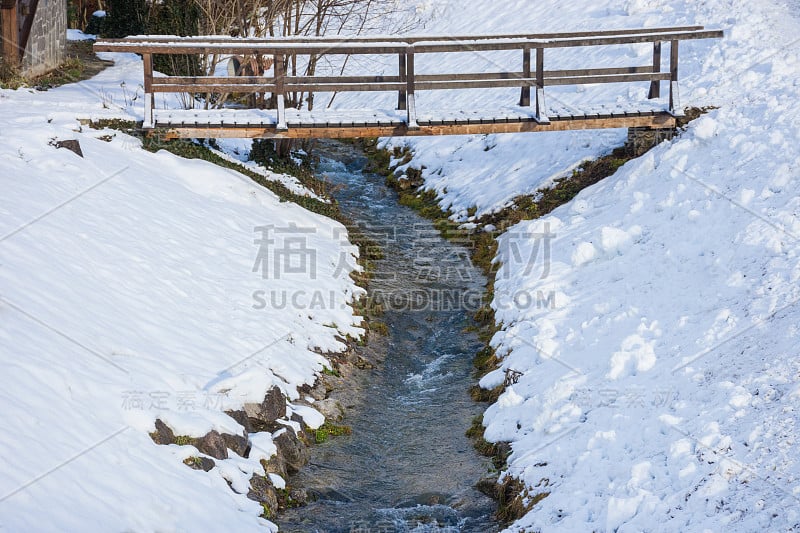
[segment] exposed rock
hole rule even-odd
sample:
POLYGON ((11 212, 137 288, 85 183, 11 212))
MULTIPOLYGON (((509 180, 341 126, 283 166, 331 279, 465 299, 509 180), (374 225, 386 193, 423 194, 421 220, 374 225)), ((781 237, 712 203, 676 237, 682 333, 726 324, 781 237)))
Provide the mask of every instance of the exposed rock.
POLYGON ((256 419, 266 424, 272 424, 279 419, 285 417, 286 413, 286 398, 280 389, 276 386, 269 390, 260 404, 249 403, 244 405, 244 410, 248 417, 256 419))
POLYGON ((234 451, 234 452, 242 457, 247 457, 250 451, 250 443, 246 432, 242 432, 244 433, 241 435, 221 434, 226 447, 234 451))
POLYGON ((653 129, 642 127, 634 127, 628 129, 628 138, 625 147, 628 154, 633 157, 639 157, 663 141, 672 139, 677 133, 677 129, 653 129))
POLYGON ((202 438, 193 440, 193 443, 198 450, 203 453, 217 459, 228 459, 228 449, 225 440, 221 434, 215 430, 212 430, 202 438))
POLYGON ((315 401, 319 401, 325 399, 328 393, 327 387, 322 379, 318 379, 314 387, 309 391, 308 396, 311 396, 315 401))
POLYGON ((285 478, 287 475, 285 462, 279 452, 278 454, 274 455, 268 460, 261 459, 261 464, 265 470, 266 473, 271 473, 279 475, 285 478))
POLYGON ((371 370, 377 368, 374 364, 362 357, 358 357, 353 363, 355 367, 361 370, 371 370))
POLYGON ((297 472, 309 461, 310 453, 307 447, 297 436, 291 429, 288 428, 279 432, 278 436, 272 438, 278 450, 278 454, 284 459, 287 474, 293 474, 297 472))
POLYGON ((173 431, 164 422, 159 419, 155 420, 155 432, 149 434, 156 444, 163 445, 171 444, 175 442, 175 436, 173 431))
POLYGON ((329 398, 318 401, 313 404, 313 407, 321 413, 328 421, 338 421, 342 419, 344 415, 344 410, 340 402, 333 398, 329 398))
POLYGON ((202 470, 207 472, 215 467, 215 462, 211 459, 207 457, 190 457, 183 461, 188 466, 193 469, 198 470, 202 470))
POLYGON ((250 481, 250 489, 247 495, 248 499, 262 503, 265 507, 265 511, 268 511, 268 518, 274 516, 278 509, 278 498, 274 487, 268 477, 260 476, 253 476, 250 481))
POLYGON ((500 488, 497 475, 493 475, 491 476, 483 477, 476 483, 475 488, 482 493, 490 497, 490 498, 497 499, 499 494, 500 488))
POLYGON ((55 141, 55 140, 51 142, 51 145, 59 149, 62 148, 67 149, 71 151, 77 155, 84 158, 80 144, 78 140, 71 140, 55 141))
POLYGON ((250 423, 250 418, 244 410, 240 410, 236 411, 226 411, 227 416, 228 415, 244 427, 246 434, 253 433, 253 429, 250 423))
POLYGON ((308 502, 308 494, 306 490, 301 488, 290 489, 289 498, 294 504, 299 505, 306 505, 308 502))
MULTIPOLYGON (((249 453, 250 445, 249 440, 245 432, 241 435, 220 434, 219 432, 213 430, 201 438, 195 438, 189 439, 185 437, 180 437, 189 441, 180 443, 193 445, 201 452, 217 459, 224 459, 228 458, 228 448, 232 449, 238 454, 244 457, 249 453)), ((165 424, 162 420, 157 419, 155 423, 156 430, 150 436, 156 444, 163 445, 173 444, 178 441, 172 429, 165 424)))
POLYGON ((301 428, 301 429, 304 433, 308 428, 308 427, 304 420, 300 415, 296 413, 292 413, 290 420, 299 424, 301 428))
POLYGON ((412 189, 416 189, 425 184, 424 181, 421 170, 413 168, 408 168, 406 172, 397 176, 397 186, 399 189, 404 191, 412 189))

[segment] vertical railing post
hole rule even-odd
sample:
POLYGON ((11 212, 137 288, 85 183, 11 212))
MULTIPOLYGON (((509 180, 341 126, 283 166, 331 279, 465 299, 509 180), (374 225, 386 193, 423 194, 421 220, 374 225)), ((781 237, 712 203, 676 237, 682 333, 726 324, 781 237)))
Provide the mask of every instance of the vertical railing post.
POLYGON ((679 40, 671 40, 670 61, 670 83, 669 106, 670 113, 675 114, 682 114, 682 110, 680 109, 678 86, 679 40))
POLYGON ((0 51, 5 60, 10 66, 14 67, 18 66, 22 58, 22 53, 19 44, 20 33, 17 2, 9 0, 0 0, 0 19, 3 23, 0 27, 0 37, 2 44, 0 51))
POLYGON ((144 81, 144 108, 143 129, 151 129, 155 127, 154 110, 153 75, 153 61, 152 54, 148 53, 143 53, 144 81))
POLYGON ((545 82, 544 77, 544 48, 536 48, 536 83, 537 87, 536 94, 536 113, 535 117, 538 123, 542 123, 549 124, 550 122, 546 112, 544 93, 545 82))
POLYGON ((523 76, 526 80, 521 90, 521 96, 519 105, 523 107, 529 107, 531 104, 531 87, 528 83, 527 79, 531 78, 531 48, 527 45, 523 47, 523 76))
MULTIPOLYGON (((406 54, 402 53, 399 56, 399 78, 401 83, 406 85, 407 81, 407 59, 406 54)), ((404 87, 399 91, 397 109, 400 110, 407 110, 407 93, 404 87)))
POLYGON ((406 71, 407 81, 406 85, 407 101, 407 124, 408 130, 418 130, 419 126, 417 121, 415 95, 415 58, 413 44, 407 48, 406 55, 406 71))
POLYGON ((276 131, 287 131, 288 127, 286 119, 285 104, 285 56, 282 54, 275 54, 274 58, 275 94, 277 109, 277 118, 276 131))
MULTIPOLYGON (((662 43, 659 41, 653 43, 653 73, 661 73, 661 61, 662 43)), ((661 83, 660 80, 653 80, 652 79, 648 97, 650 99, 656 99, 660 98, 660 87, 661 83)))

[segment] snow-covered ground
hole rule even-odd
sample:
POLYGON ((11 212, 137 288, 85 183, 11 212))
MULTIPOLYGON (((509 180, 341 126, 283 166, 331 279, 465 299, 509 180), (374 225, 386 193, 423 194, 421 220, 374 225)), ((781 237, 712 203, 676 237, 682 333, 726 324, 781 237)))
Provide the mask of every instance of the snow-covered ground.
MULTIPOLYGON (((192 446, 157 446, 148 435, 159 417, 179 435, 200 437, 212 429, 240 435, 243 428, 223 411, 262 401, 267 390, 276 384, 294 401, 300 385, 311 384, 328 363, 319 353, 343 351, 342 337, 362 334, 350 303, 363 291, 349 278, 358 252, 339 223, 284 202, 243 175, 197 160, 185 160, 163 151, 155 154, 142 150, 140 141, 112 130, 99 131, 80 126, 77 118, 141 118, 141 61, 134 55, 115 56, 117 64, 91 80, 45 92, 0 90, 0 274, 0 410, 3 422, 0 450, 4 458, 0 487, 0 531, 264 531, 269 522, 259 518, 263 508, 246 498, 249 476, 263 470, 258 459, 272 455, 275 447, 269 434, 253 435, 249 460, 231 454, 208 473, 189 469, 181 460, 199 454, 192 446), (84 157, 54 146, 55 141, 79 140, 84 157), (263 306, 271 297, 279 305, 263 306)), ((296 409, 315 427, 320 417, 310 408, 296 409)))
MULTIPOLYGON (((800 14, 795 3, 778 0, 705 0, 558 1, 474 0, 467 11, 461 2, 442 0, 448 7, 433 32, 560 30, 698 24, 725 29, 725 40, 690 43, 681 49, 682 103, 720 107, 693 123, 676 139, 661 145, 542 220, 521 223, 501 237, 494 306, 502 329, 491 342, 503 359, 501 368, 481 380, 487 389, 502 383, 507 369, 524 373, 485 413, 486 438, 513 442, 508 473, 522 479, 533 493, 550 493, 509 531, 787 531, 800 529, 800 482, 798 406, 800 399, 800 145, 799 140, 800 14)), ((439 191, 442 205, 462 216, 471 205, 486 213, 519 194, 533 191, 560 173, 620 142, 615 133, 576 133, 400 140, 415 151, 414 166, 425 165, 426 185, 439 191)), ((646 51, 630 47, 627 57, 643 61, 646 51)))
MULTIPOLYGON (((430 33, 490 33, 494 31, 557 31, 696 24, 726 29, 725 40, 686 43, 681 50, 682 103, 719 107, 664 144, 541 220, 519 224, 501 237, 495 306, 502 329, 492 340, 504 364, 481 381, 487 388, 501 383, 508 368, 523 374, 486 413, 487 439, 512 441, 509 471, 536 492, 549 492, 511 531, 784 531, 800 528, 800 473, 796 406, 800 398, 800 202, 798 198, 800 63, 798 8, 788 0, 574 0, 474 0, 419 3, 430 33)), ((339 225, 279 200, 242 176, 204 163, 141 151, 136 139, 80 128, 76 117, 141 117, 141 67, 137 57, 122 55, 116 66, 88 82, 44 93, 0 91, 0 157, 5 193, 0 201, 0 359, 4 369, 0 405, 5 425, 0 447, 7 460, 0 486, 0 527, 9 530, 252 530, 263 528, 259 506, 234 491, 258 465, 235 457, 204 474, 181 465, 190 448, 155 446, 147 434, 158 416, 186 435, 238 427, 222 410, 258 398, 274 382, 296 399, 296 386, 311 381, 326 361, 315 352, 342 349, 336 335, 360 333, 348 304, 359 291, 338 267, 354 253, 339 225), (300 234, 316 255, 314 281, 308 271, 277 277, 252 271, 258 255, 256 226, 289 229, 291 222, 312 232, 300 234), (253 291, 308 295, 312 287, 336 303, 278 312, 254 309, 253 291), (49 146, 50 140, 80 139, 86 158, 49 146)), ((488 213, 619 144, 624 131, 508 135, 386 141, 411 146, 428 184, 460 218, 473 206, 488 213)), ((619 94, 614 86, 549 92, 562 105, 640 100, 647 85, 619 94)), ((573 66, 604 60, 648 64, 647 45, 563 55, 573 66)), ((470 108, 475 94, 457 92, 449 96, 422 95, 420 111, 446 103, 453 108, 470 108)), ((493 91, 485 105, 513 104, 514 91, 493 91)), ((473 58, 476 70, 489 63, 513 66, 518 57, 473 58)), ((274 232, 275 249, 284 249, 298 233, 274 232)), ((358 107, 353 95, 339 95, 335 107, 358 107)), ((392 95, 377 96, 373 105, 390 108, 392 95)), ((264 454, 271 453, 270 438, 255 437, 264 454)))

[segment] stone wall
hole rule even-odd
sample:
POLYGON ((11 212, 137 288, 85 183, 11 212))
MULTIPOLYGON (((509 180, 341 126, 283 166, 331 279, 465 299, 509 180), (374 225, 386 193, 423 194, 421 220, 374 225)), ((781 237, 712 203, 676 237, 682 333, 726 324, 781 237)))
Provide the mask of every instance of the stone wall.
POLYGON ((628 136, 626 146, 629 155, 635 157, 639 157, 663 141, 672 139, 676 134, 676 129, 654 129, 643 127, 635 127, 633 128, 628 128, 628 136))
POLYGON ((67 21, 67 0, 40 0, 24 56, 22 68, 25 74, 31 76, 39 75, 59 66, 65 57, 67 21))

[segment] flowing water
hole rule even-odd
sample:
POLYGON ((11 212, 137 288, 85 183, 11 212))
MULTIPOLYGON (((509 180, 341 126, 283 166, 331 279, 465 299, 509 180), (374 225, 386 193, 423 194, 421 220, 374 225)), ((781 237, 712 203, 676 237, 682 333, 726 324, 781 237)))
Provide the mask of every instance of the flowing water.
POLYGON ((311 463, 290 480, 290 485, 307 489, 318 500, 281 514, 278 522, 284 532, 303 532, 492 532, 498 529, 492 518, 495 503, 472 487, 489 470, 490 462, 475 451, 465 433, 475 415, 481 414, 481 406, 472 401, 467 390, 474 381, 472 359, 481 346, 475 334, 466 330, 483 290, 484 278, 471 264, 466 250, 440 238, 433 226, 410 209, 399 205, 396 194, 384 185, 384 178, 363 171, 368 160, 358 151, 344 144, 326 142, 317 149, 322 158, 318 173, 333 183, 342 211, 382 246, 385 258, 377 262, 370 292, 384 295, 387 309, 382 319, 388 326, 388 336, 372 338, 367 347, 358 348, 367 360, 383 360, 377 369, 364 372, 362 400, 349 409, 342 423, 352 427, 352 435, 333 438, 326 443, 312 447, 311 463))

